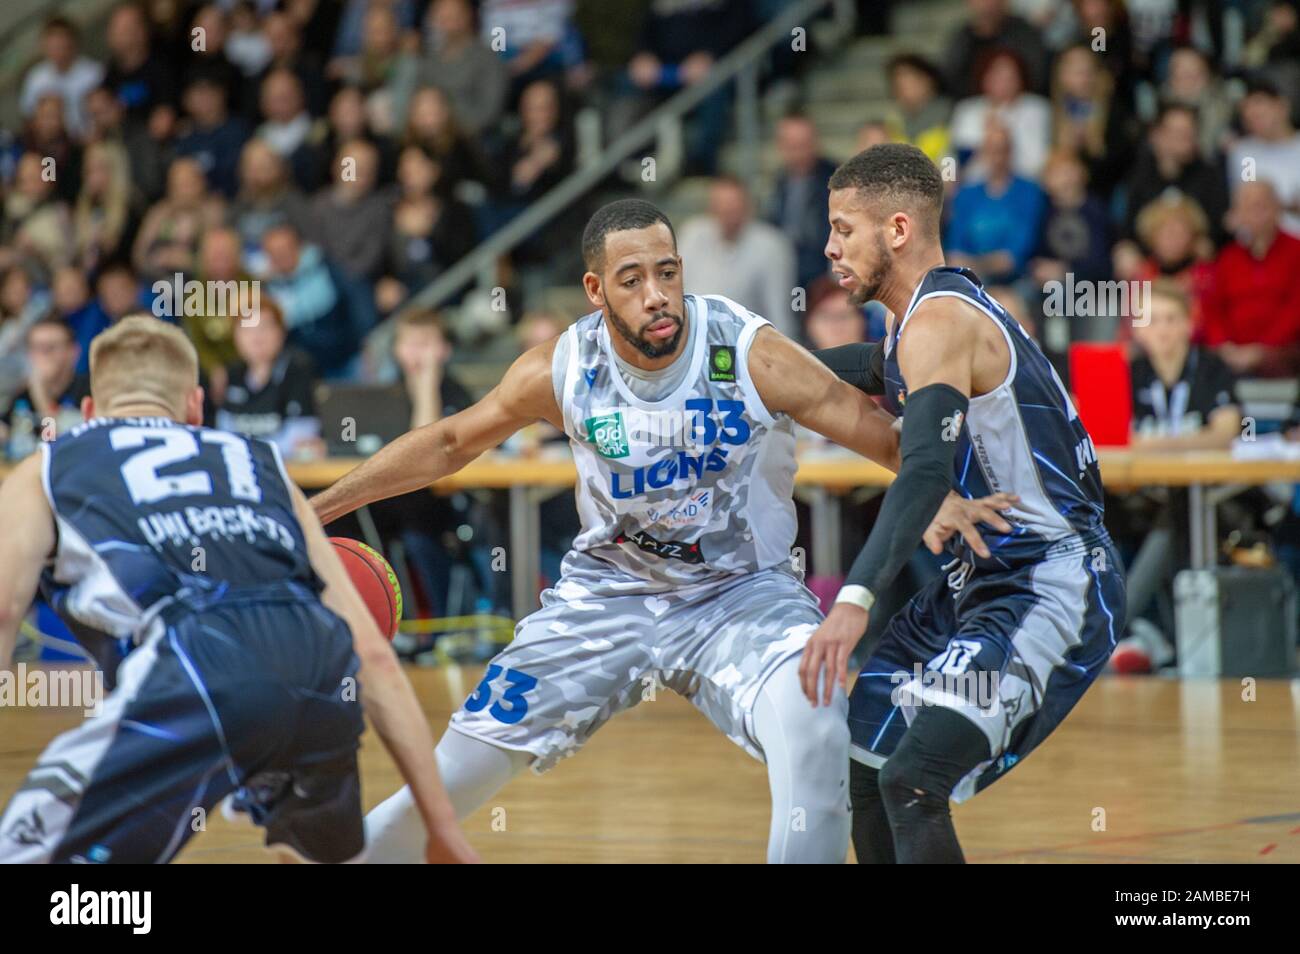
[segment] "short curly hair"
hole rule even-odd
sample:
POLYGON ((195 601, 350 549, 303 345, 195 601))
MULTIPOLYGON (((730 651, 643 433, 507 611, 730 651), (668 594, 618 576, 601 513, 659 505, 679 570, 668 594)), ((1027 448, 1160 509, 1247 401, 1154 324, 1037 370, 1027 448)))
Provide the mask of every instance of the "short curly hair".
POLYGON ((858 192, 861 199, 882 215, 904 210, 913 216, 923 232, 936 239, 939 234, 944 192, 942 177, 933 162, 917 147, 904 143, 884 143, 873 146, 849 159, 834 172, 829 181, 829 190, 836 191, 850 189, 858 192))
POLYGON ((605 245, 606 236, 612 232, 643 229, 661 223, 667 227, 676 247, 676 236, 672 224, 666 215, 652 203, 635 198, 614 201, 603 205, 592 215, 585 228, 582 238, 582 252, 585 266, 591 271, 599 273, 604 268, 605 245))

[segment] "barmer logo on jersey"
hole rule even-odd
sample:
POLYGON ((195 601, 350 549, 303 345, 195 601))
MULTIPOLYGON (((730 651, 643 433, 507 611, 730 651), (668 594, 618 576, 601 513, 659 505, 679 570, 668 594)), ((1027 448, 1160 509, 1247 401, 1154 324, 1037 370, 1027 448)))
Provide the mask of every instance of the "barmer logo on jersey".
POLYGON ((612 459, 628 457, 630 451, 623 416, 620 411, 588 418, 585 423, 588 441, 595 445, 597 451, 601 456, 612 459))
POLYGON ((727 345, 716 345, 710 347, 709 380, 715 382, 732 382, 736 381, 734 347, 727 345))

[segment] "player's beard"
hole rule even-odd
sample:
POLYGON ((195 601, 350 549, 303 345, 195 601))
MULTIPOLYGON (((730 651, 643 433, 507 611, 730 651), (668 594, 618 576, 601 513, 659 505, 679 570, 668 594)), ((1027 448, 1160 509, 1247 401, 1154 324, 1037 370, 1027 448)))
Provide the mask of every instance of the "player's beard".
POLYGON ((641 332, 634 331, 617 313, 609 303, 606 295, 604 306, 604 312, 623 339, 649 359, 658 359, 675 353, 681 338, 684 327, 681 316, 664 309, 657 312, 647 321, 644 327, 648 327, 656 322, 669 318, 676 322, 677 330, 670 338, 658 343, 646 339, 641 332))
POLYGON ((856 307, 861 307, 870 301, 876 299, 881 288, 892 272, 892 264, 888 248, 882 235, 877 232, 876 241, 876 265, 870 274, 862 277, 860 287, 850 295, 849 302, 856 307))

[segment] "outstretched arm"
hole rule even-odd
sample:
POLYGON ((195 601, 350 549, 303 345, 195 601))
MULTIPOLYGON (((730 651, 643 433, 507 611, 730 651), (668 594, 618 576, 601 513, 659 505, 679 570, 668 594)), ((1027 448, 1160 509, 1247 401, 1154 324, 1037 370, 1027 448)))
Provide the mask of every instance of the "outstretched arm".
POLYGON ((399 663, 391 645, 384 639, 302 492, 291 484, 295 512, 304 534, 312 567, 325 583, 322 602, 348 623, 360 665, 358 676, 362 686, 361 701, 376 731, 408 784, 429 836, 425 857, 431 861, 472 862, 478 859, 458 826, 453 806, 441 782, 434 756, 434 741, 414 691, 399 663))
POLYGON ((884 349, 884 339, 871 343, 854 343, 812 351, 813 355, 830 369, 838 378, 869 395, 877 396, 885 394, 884 349))
MULTIPOLYGON (((931 526, 951 492, 954 454, 971 393, 977 334, 968 328, 971 318, 964 306, 952 299, 942 298, 923 303, 910 318, 899 343, 900 369, 910 388, 900 447, 901 467, 882 504, 880 515, 862 551, 854 562, 833 609, 809 641, 802 658, 801 673, 805 693, 815 706, 820 698, 829 706, 836 683, 847 691, 847 660, 865 631, 874 599, 891 583, 924 538, 931 543, 931 526), (821 682, 823 667, 827 677, 821 682)), ((987 556, 982 540, 974 549, 987 556)), ((999 517, 993 525, 1011 529, 999 517)))
MULTIPOLYGON (((784 410, 800 423, 898 473, 902 460, 898 421, 866 395, 883 391, 883 352, 879 345, 851 345, 810 353, 768 328, 757 335, 750 354, 749 370, 764 402, 772 410, 784 410)), ((1011 529, 999 512, 1016 501, 1013 496, 1002 494, 971 500, 949 491, 924 534, 924 542, 937 555, 949 537, 959 533, 980 556, 989 555, 977 527, 984 522, 1005 533, 1011 529)), ((908 486, 908 480, 894 481, 908 486)))
POLYGON ((800 424, 896 472, 899 466, 899 438, 893 417, 862 391, 843 380, 809 352, 771 327, 763 327, 756 335, 748 355, 748 371, 764 404, 773 413, 784 412, 800 424))
POLYGON ((366 504, 424 488, 461 468, 526 425, 542 418, 562 428, 562 417, 552 388, 551 361, 557 338, 526 352, 510 367, 499 384, 480 401, 461 412, 408 432, 387 446, 310 501, 324 525, 366 504))
POLYGON ((0 537, 0 671, 12 669, 12 658, 18 632, 36 594, 42 570, 55 545, 54 520, 42 486, 42 454, 33 454, 18 465, 0 485, 0 519, 6 530, 0 537))
POLYGON ((848 575, 845 586, 864 590, 854 602, 868 610, 876 595, 889 585, 920 543, 922 535, 952 487, 953 457, 970 397, 973 342, 952 319, 932 310, 917 310, 905 330, 907 349, 900 348, 900 369, 910 386, 900 448, 902 462, 899 477, 886 494, 879 519, 848 575))

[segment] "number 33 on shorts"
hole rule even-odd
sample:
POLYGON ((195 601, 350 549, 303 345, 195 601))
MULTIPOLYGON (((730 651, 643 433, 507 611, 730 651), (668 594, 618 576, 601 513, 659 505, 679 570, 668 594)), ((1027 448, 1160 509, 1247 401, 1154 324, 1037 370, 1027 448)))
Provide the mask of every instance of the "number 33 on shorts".
POLYGON ((488 711, 495 719, 505 724, 517 724, 528 712, 528 703, 525 695, 537 685, 538 679, 517 670, 503 668, 496 664, 490 664, 474 693, 464 702, 464 709, 470 712, 477 712, 492 703, 488 711), (493 692, 493 682, 503 675, 506 687, 497 702, 492 702, 493 692))

